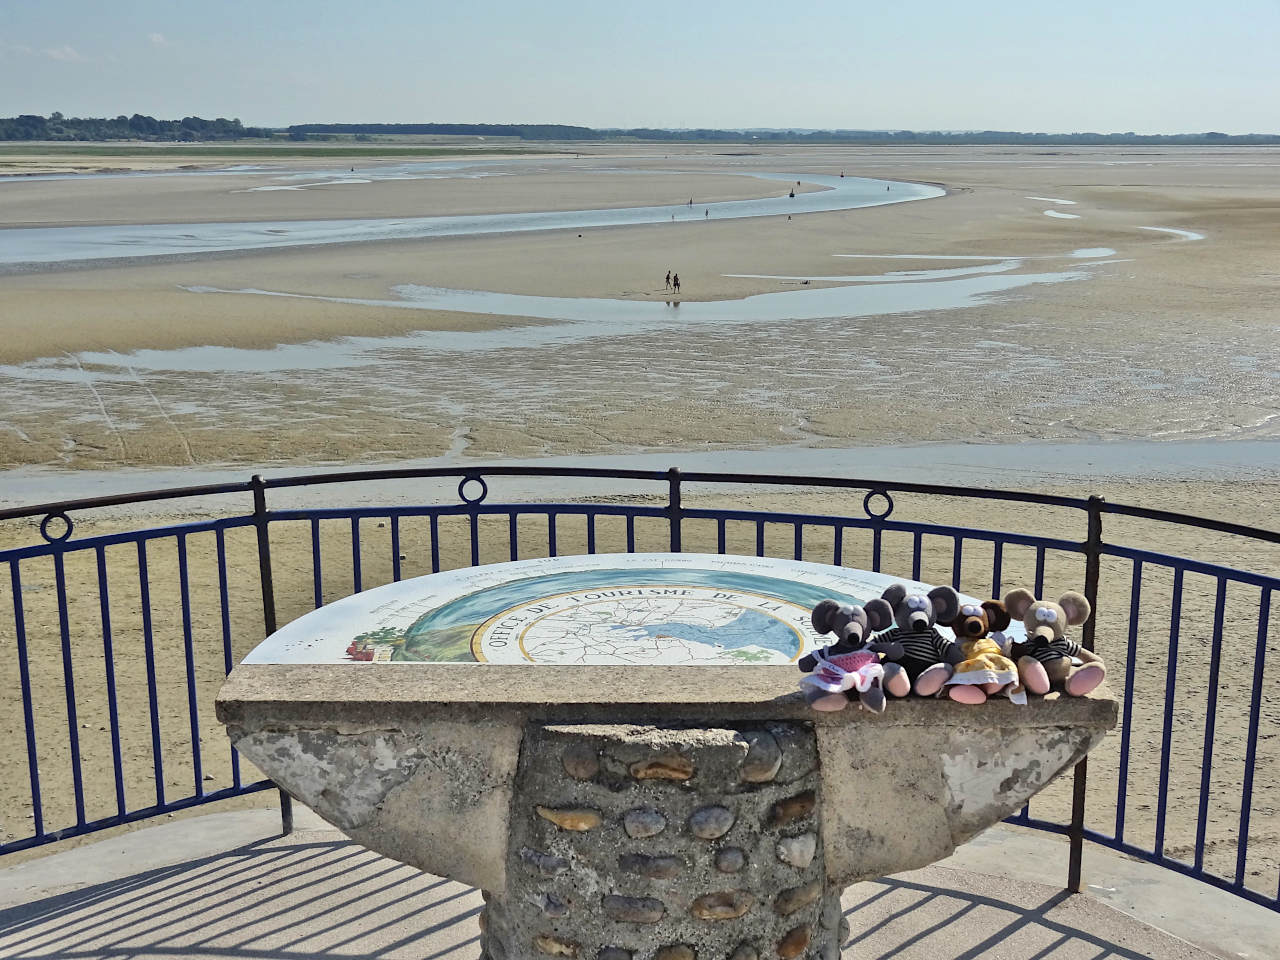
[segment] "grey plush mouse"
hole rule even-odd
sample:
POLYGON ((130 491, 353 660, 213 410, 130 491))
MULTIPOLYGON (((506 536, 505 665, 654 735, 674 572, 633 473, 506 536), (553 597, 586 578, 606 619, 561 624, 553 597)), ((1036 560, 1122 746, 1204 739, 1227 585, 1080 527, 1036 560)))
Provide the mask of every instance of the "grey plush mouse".
POLYGON ((886 588, 881 598, 870 601, 865 609, 869 623, 877 629, 894 624, 893 628, 876 638, 882 642, 895 642, 902 645, 903 654, 895 660, 906 673, 912 688, 919 695, 932 696, 938 693, 952 673, 955 665, 963 661, 964 657, 961 645, 939 633, 935 627, 938 622, 949 623, 959 614, 960 603, 957 592, 948 586, 935 587, 927 593, 910 592, 906 586, 899 583, 886 588))
POLYGON ((909 691, 909 681, 896 662, 881 663, 881 654, 893 660, 903 653, 901 645, 894 642, 871 641, 871 634, 875 628, 863 607, 827 599, 815 606, 810 619, 819 634, 836 633, 837 642, 801 659, 798 667, 811 674, 800 681, 810 705, 821 711, 842 710, 848 702, 856 700, 861 707, 875 713, 884 712, 886 688, 897 697, 909 691))

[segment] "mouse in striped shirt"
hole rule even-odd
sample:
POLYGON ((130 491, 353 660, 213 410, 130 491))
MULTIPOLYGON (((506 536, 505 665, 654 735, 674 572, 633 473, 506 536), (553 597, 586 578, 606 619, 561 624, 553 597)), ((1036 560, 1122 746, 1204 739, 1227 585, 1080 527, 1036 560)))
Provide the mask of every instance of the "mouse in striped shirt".
POLYGON ((915 693, 924 696, 935 696, 954 672, 954 666, 964 660, 962 646, 936 629, 936 623, 950 623, 959 614, 960 604, 958 593, 950 587, 940 586, 923 593, 898 582, 885 590, 881 597, 866 603, 865 612, 876 630, 893 625, 892 629, 874 638, 880 642, 901 644, 902 654, 894 659, 905 671, 915 693))
POLYGON ((1011 654, 1018 666, 1020 678, 1030 692, 1043 695, 1056 688, 1071 696, 1082 696, 1094 690, 1106 677, 1105 665, 1101 658, 1077 642, 1066 637, 1066 627, 1084 624, 1093 613, 1088 600, 1080 593, 1068 591, 1056 602, 1036 598, 1029 590, 1019 588, 1009 592, 1003 601, 1011 617, 1024 623, 1027 640, 1013 643, 1011 654))

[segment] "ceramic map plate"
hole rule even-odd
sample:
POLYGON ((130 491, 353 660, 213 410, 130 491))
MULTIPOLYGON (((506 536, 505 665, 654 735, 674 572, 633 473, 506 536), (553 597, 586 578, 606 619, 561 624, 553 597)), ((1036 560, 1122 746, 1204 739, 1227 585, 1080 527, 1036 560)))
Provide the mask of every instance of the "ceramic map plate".
POLYGON ((817 635, 808 621, 812 608, 825 597, 863 605, 894 582, 929 589, 916 581, 834 566, 770 558, 690 554, 613 554, 537 559, 474 567, 406 580, 356 594, 302 616, 270 636, 249 654, 244 663, 438 662, 522 664, 774 665, 790 663, 835 639, 817 635))

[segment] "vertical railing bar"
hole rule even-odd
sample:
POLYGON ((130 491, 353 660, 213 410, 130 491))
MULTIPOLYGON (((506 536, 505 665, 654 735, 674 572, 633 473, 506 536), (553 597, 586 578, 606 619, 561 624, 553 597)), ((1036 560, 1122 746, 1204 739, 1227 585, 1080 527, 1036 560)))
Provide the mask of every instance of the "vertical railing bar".
POLYGON ((876 525, 872 532, 872 571, 877 573, 881 571, 883 529, 876 525))
POLYGON ((763 520, 756 520, 756 555, 759 557, 765 557, 765 524, 763 520))
POLYGON ((1177 655, 1179 638, 1183 582, 1183 569, 1175 569, 1171 614, 1163 723, 1156 831, 1153 853, 1158 857, 1164 857, 1164 838, 1167 808, 1167 800, 1174 705, 1177 669, 1177 655))
POLYGON ((476 508, 472 505, 468 515, 470 544, 471 566, 478 566, 480 562, 480 556, 478 514, 476 508))
POLYGON ((1217 577, 1216 607, 1211 648, 1210 671, 1207 690, 1207 701, 1204 738, 1202 750, 1201 779, 1197 819, 1194 867, 1198 871, 1203 869, 1204 847, 1212 767, 1218 688, 1223 632, 1224 610, 1226 599, 1226 580, 1222 577, 1217 577))
POLYGON ((1134 560, 1132 573, 1128 639, 1126 659, 1123 708, 1117 793, 1115 829, 1115 840, 1123 841, 1127 802, 1127 789, 1132 721, 1134 705, 1133 695, 1136 673, 1138 627, 1140 619, 1140 604, 1143 564, 1141 560, 1134 560))
POLYGON ((176 537, 179 573, 180 604, 191 738, 194 785, 194 797, 204 796, 202 763, 201 758, 192 628, 187 545, 187 535, 183 533, 176 537))
POLYGON ((626 535, 627 553, 635 553, 635 520, 634 515, 628 514, 626 517, 626 535))
POLYGON ((994 598, 1000 598, 1002 587, 1003 541, 996 539, 993 545, 992 584, 991 596, 994 598))
POLYGON ((1262 696, 1264 671, 1272 592, 1270 588, 1262 588, 1259 612, 1259 627, 1256 640, 1254 674, 1252 686, 1248 734, 1242 791, 1242 801, 1237 846, 1236 884, 1243 885, 1245 873, 1254 773, 1262 696))
POLYGON ((35 834, 38 838, 44 834, 43 819, 33 707, 29 669, 22 587, 18 561, 12 559, 9 564, 14 613, 16 642, 23 706, 29 777, 31 788, 35 834))
POLYGON ((844 526, 836 523, 833 527, 833 555, 832 564, 836 566, 843 566, 843 538, 844 526))
POLYGON ((558 555, 557 524, 558 515, 555 510, 548 509, 547 514, 547 531, 548 557, 555 557, 558 555))
POLYGON ((596 514, 593 510, 586 513, 587 531, 587 542, 586 547, 588 555, 594 555, 596 552, 596 514))
POLYGON ((80 754, 73 665, 67 602, 64 553, 60 550, 53 555, 57 598, 59 610, 58 614, 69 732, 69 743, 77 826, 83 826, 85 822, 83 780, 80 754))
MULTIPOLYGON (((234 667, 229 607, 229 595, 226 554, 225 531, 220 526, 215 533, 222 639, 225 674, 229 674, 234 667)), ((232 780, 234 788, 238 790, 241 786, 241 774, 238 761, 238 752, 230 746, 231 758, 232 780)))
POLYGON ((519 557, 518 524, 519 516, 515 511, 510 511, 508 515, 509 547, 509 560, 516 561, 519 557))
MULTIPOLYGON (((912 580, 920 581, 922 566, 922 559, 923 539, 921 531, 914 531, 913 535, 912 560, 912 580)), ((878 527, 875 532, 875 565, 872 570, 879 571, 880 539, 880 531, 878 527)))
POLYGON ((323 585, 320 524, 319 518, 313 516, 310 521, 312 550, 313 580, 313 602, 316 609, 323 605, 323 585))
POLYGON ((402 578, 402 574, 400 546, 400 516, 396 514, 389 515, 390 529, 393 582, 399 582, 402 578))
POLYGON ((672 466, 668 471, 669 496, 668 511, 670 522, 670 552, 679 554, 682 550, 682 530, 683 510, 682 506, 680 470, 672 466))
POLYGON ((268 524, 269 520, 265 496, 265 483, 260 476, 254 475, 251 480, 254 503, 254 521, 257 537, 260 582, 262 597, 264 628, 266 635, 273 634, 277 628, 277 619, 274 592, 273 571, 271 559, 268 524))
POLYGON ((794 543, 793 549, 794 559, 798 561, 803 559, 803 524, 799 522, 793 523, 794 543))
POLYGON ((105 548, 99 544, 95 549, 98 577, 98 589, 103 642, 105 679, 108 705, 114 784, 118 815, 123 817, 127 810, 124 786, 121 751, 117 689, 114 666, 114 655, 110 611, 110 601, 106 571, 105 548))
POLYGON ((165 802, 163 771, 163 758, 160 736, 160 724, 158 712, 156 675, 146 542, 138 539, 137 544, 141 609, 150 721, 156 798, 156 806, 163 806, 165 802))
MULTIPOLYGON (((265 495, 265 483, 259 475, 251 477, 254 505, 254 524, 256 529, 259 564, 259 574, 262 594, 263 616, 265 633, 269 636, 277 630, 277 618, 274 591, 273 568, 271 559, 269 533, 269 518, 265 495)), ((282 826, 282 834, 287 835, 293 831, 292 798, 282 788, 278 788, 282 826)))
MULTIPOLYGON (((1082 548, 1086 558, 1085 585, 1084 592, 1093 613, 1083 624, 1081 642, 1084 649, 1093 651, 1095 629, 1098 612, 1098 591, 1102 545, 1102 499, 1092 495, 1088 501, 1088 519, 1087 536, 1082 548)), ((1072 814, 1069 829, 1069 857, 1067 890, 1074 893, 1083 892, 1082 866, 1085 812, 1087 796, 1088 755, 1075 764, 1073 772, 1073 793, 1072 814)), ((1042 595, 1039 587, 1035 596, 1042 595)))
POLYGON ((1041 546, 1036 547, 1036 558, 1033 593, 1037 597, 1042 596, 1044 588, 1045 554, 1045 548, 1041 546))
POLYGON ((952 588, 958 591, 961 589, 963 545, 963 538, 959 536, 954 536, 953 541, 952 588))
POLYGON ((351 529, 352 572, 354 592, 359 593, 363 589, 362 566, 362 551, 360 527, 360 519, 357 515, 350 519, 351 529))
POLYGON ((725 554, 727 549, 726 540, 726 523, 725 518, 721 517, 717 519, 717 552, 721 555, 725 554))
POLYGON ((429 526, 431 541, 431 568, 433 573, 440 571, 441 567, 440 560, 439 537, 439 514, 434 512, 430 514, 429 526))

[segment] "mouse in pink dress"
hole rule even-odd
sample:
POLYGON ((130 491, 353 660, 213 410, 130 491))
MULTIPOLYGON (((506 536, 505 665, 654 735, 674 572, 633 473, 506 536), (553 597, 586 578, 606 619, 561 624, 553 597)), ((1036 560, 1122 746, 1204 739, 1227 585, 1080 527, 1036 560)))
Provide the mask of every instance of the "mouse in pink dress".
POLYGON ((892 661, 902 655, 901 644, 871 641, 872 626, 863 607, 828 599, 820 602, 811 615, 813 626, 819 634, 836 633, 837 642, 801 659, 798 666, 810 674, 800 681, 811 707, 820 711, 842 710, 850 701, 856 699, 860 707, 878 714, 885 710, 885 689, 897 696, 904 696, 909 689, 909 680, 902 668, 892 661), (881 661, 882 653, 890 662, 881 661))

